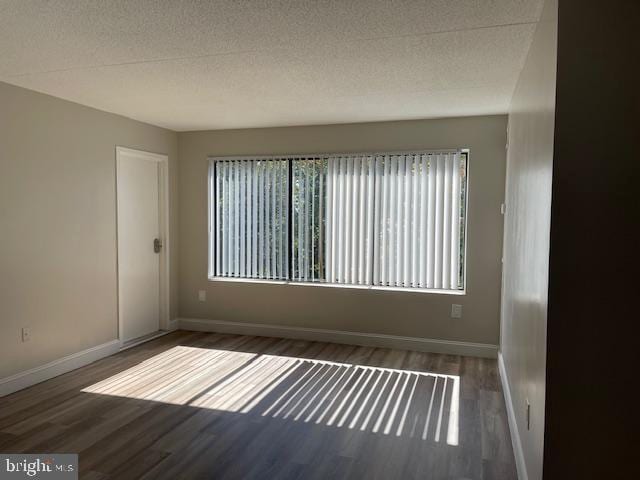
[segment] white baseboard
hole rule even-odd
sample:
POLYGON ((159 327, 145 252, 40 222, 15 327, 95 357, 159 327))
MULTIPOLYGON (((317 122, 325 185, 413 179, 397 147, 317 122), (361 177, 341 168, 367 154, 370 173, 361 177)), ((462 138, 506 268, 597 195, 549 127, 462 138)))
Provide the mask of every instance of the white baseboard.
POLYGON ((426 352, 491 358, 496 358, 498 348, 496 345, 410 337, 371 333, 367 333, 298 327, 212 320, 180 318, 180 328, 184 330, 239 334, 278 337, 366 346, 402 349, 426 352))
POLYGON ((166 335, 172 332, 172 330, 157 330, 159 331, 125 342, 121 342, 120 352, 121 351, 127 350, 156 339, 166 335))
POLYGON ((528 478, 521 441, 517 424, 507 375, 503 357, 499 351, 498 354, 498 363, 500 376, 505 399, 510 433, 515 459, 518 477, 519 480, 528 480, 528 478))
POLYGON ((120 344, 119 340, 115 340, 75 353, 53 361, 41 366, 1 379, 0 380, 0 397, 4 396, 84 366, 103 358, 118 352, 120 348, 120 344))
POLYGON ((170 320, 168 326, 167 331, 173 331, 178 329, 179 327, 179 319, 175 318, 177 319, 174 319, 170 320))

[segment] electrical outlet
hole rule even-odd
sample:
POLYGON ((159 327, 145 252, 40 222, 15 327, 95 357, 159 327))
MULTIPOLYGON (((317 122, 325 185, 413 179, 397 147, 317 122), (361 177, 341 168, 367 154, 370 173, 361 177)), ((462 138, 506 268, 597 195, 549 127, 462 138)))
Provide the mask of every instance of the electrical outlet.
POLYGON ((200 302, 205 302, 206 300, 206 291, 202 290, 201 289, 198 293, 198 298, 200 302))
POLYGON ((22 341, 23 343, 26 342, 30 341, 31 337, 31 331, 29 327, 23 327, 21 331, 22 341))
POLYGON ((530 404, 528 398, 524 401, 526 401, 526 422, 527 430, 530 430, 530 426, 531 412, 530 404))
POLYGON ((451 309, 451 318, 458 318, 456 319, 462 318, 462 305, 458 304, 452 304, 451 309))

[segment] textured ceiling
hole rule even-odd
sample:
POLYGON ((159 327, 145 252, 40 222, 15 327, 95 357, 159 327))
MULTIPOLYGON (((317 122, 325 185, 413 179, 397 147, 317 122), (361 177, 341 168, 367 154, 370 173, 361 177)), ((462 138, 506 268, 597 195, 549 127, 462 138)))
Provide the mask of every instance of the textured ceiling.
POLYGON ((505 113, 541 12, 541 0, 335 0, 316 1, 250 0, 188 1, 168 0, 0 0, 0 80, 167 128, 187 130, 338 123, 505 113))

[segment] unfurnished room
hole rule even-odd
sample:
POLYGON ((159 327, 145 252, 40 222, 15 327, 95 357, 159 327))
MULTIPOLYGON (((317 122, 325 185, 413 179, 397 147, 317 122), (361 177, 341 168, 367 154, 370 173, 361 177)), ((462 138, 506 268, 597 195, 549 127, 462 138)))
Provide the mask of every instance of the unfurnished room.
POLYGON ((636 254, 639 105, 638 84, 640 2, 627 0, 0 0, 0 479, 251 479, 528 480, 637 478, 637 350, 636 254))

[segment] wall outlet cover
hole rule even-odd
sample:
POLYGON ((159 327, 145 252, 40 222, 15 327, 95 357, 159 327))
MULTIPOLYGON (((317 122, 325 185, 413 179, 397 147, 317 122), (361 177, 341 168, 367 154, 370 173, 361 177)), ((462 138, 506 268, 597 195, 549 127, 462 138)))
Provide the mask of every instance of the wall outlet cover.
POLYGON ((31 337, 31 332, 30 327, 22 327, 21 334, 23 344, 25 342, 26 342, 30 341, 31 337))
POLYGON ((462 305, 458 304, 452 304, 451 309, 451 318, 462 318, 462 305))

